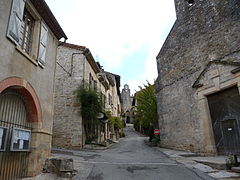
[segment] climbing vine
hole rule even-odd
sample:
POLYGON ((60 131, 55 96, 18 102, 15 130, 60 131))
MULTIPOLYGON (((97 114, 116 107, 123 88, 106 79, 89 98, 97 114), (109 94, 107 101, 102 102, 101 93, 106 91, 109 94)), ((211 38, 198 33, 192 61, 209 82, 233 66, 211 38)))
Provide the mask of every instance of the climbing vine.
POLYGON ((81 106, 80 105, 80 110, 83 121, 83 124, 85 129, 86 137, 86 141, 91 141, 97 138, 97 130, 96 130, 100 124, 100 122, 97 118, 97 114, 103 111, 104 107, 103 98, 102 99, 102 94, 98 92, 94 89, 89 86, 88 84, 84 83, 85 84, 81 84, 76 91, 75 91, 78 102, 80 102, 81 106))

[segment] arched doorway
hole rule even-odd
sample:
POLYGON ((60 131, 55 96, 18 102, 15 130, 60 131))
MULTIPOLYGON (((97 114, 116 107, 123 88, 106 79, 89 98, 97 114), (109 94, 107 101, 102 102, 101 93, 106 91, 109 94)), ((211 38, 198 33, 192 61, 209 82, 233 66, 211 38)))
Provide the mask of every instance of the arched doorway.
POLYGON ((13 180, 25 177, 29 174, 28 173, 29 165, 28 164, 31 151, 31 140, 32 122, 37 122, 41 121, 41 117, 40 104, 36 94, 34 90, 30 84, 22 79, 13 77, 15 78, 10 78, 0 81, 0 163, 0 179, 9 180, 13 180))
POLYGON ((1 148, 5 150, 0 152, 0 179, 9 180, 11 179, 24 177, 27 175, 28 163, 28 157, 30 152, 28 148, 30 144, 25 144, 30 142, 30 137, 20 137, 20 135, 19 132, 15 132, 15 127, 20 130, 24 130, 20 133, 28 132, 32 131, 31 130, 31 123, 27 121, 27 114, 25 104, 21 96, 17 93, 13 91, 8 91, 0 94, 0 126, 7 129, 5 136, 5 140, 1 142, 5 147, 1 148), (13 146, 15 143, 18 147, 14 149, 13 146), (24 143, 26 148, 24 150, 24 143))

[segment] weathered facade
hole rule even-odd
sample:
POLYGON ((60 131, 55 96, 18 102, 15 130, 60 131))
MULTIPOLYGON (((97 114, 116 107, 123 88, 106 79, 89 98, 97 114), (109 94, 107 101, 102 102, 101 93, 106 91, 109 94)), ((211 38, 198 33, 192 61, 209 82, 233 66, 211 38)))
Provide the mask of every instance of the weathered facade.
MULTIPOLYGON (((56 78, 55 99, 55 112, 53 130, 53 146, 57 147, 73 149, 79 149, 85 146, 85 133, 82 118, 80 111, 80 105, 76 98, 76 94, 73 93, 78 88, 81 83, 86 82, 93 88, 105 96, 105 110, 111 112, 114 117, 121 113, 117 110, 121 107, 119 96, 120 76, 103 71, 100 64, 96 63, 89 49, 83 46, 66 43, 61 43, 58 49, 56 73, 55 80, 56 78)), ((98 143, 105 141, 110 136, 107 125, 105 123, 104 131, 98 132, 98 143)))
POLYGON ((63 38, 68 39, 52 14, 45 1, 27 0, 2 0, 0 3, 0 55, 1 59, 0 74, 0 157, 1 161, 0 170, 0 178, 5 180, 18 178, 26 176, 33 176, 41 172, 43 163, 50 153, 51 149, 53 114, 53 106, 54 78, 57 48, 59 39, 63 38))
POLYGON ((158 75, 156 82, 157 88, 159 122, 161 135, 161 141, 163 146, 205 153, 220 154, 226 154, 239 151, 239 124, 239 85, 240 75, 239 71, 240 53, 240 26, 239 22, 240 14, 240 2, 236 0, 224 1, 213 0, 207 1, 203 1, 197 0, 193 1, 181 0, 175 0, 177 19, 164 44, 157 57, 158 75), (235 141, 228 145, 226 141, 230 136, 235 141), (218 109, 218 104, 221 104, 228 110, 218 109), (228 102, 227 93, 232 102, 228 102), (221 114, 218 118, 215 114, 221 114), (228 128, 228 134, 224 129, 228 128))

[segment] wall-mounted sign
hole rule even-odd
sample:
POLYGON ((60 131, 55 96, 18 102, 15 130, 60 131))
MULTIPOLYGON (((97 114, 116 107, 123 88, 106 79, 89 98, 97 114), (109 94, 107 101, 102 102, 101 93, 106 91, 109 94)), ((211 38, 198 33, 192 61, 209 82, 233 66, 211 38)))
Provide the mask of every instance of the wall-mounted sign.
POLYGON ((158 129, 154 129, 154 135, 159 135, 160 134, 160 130, 158 129))
POLYGON ((12 138, 11 147, 11 151, 29 151, 30 149, 30 143, 31 131, 29 130, 17 128, 13 128, 12 138))
POLYGON ((0 151, 5 151, 6 149, 7 134, 8 128, 4 127, 1 127, 0 125, 0 151))

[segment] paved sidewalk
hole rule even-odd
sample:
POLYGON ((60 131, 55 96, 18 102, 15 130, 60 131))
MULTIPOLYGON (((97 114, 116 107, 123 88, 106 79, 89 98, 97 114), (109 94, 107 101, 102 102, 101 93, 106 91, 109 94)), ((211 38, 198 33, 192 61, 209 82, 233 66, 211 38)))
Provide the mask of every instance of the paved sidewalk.
POLYGON ((236 173, 226 170, 226 156, 219 156, 203 157, 191 152, 174 150, 170 149, 163 148, 157 147, 152 147, 164 153, 165 155, 179 163, 186 165, 189 168, 193 169, 197 169, 208 174, 210 176, 219 180, 240 180, 240 174, 236 173))

